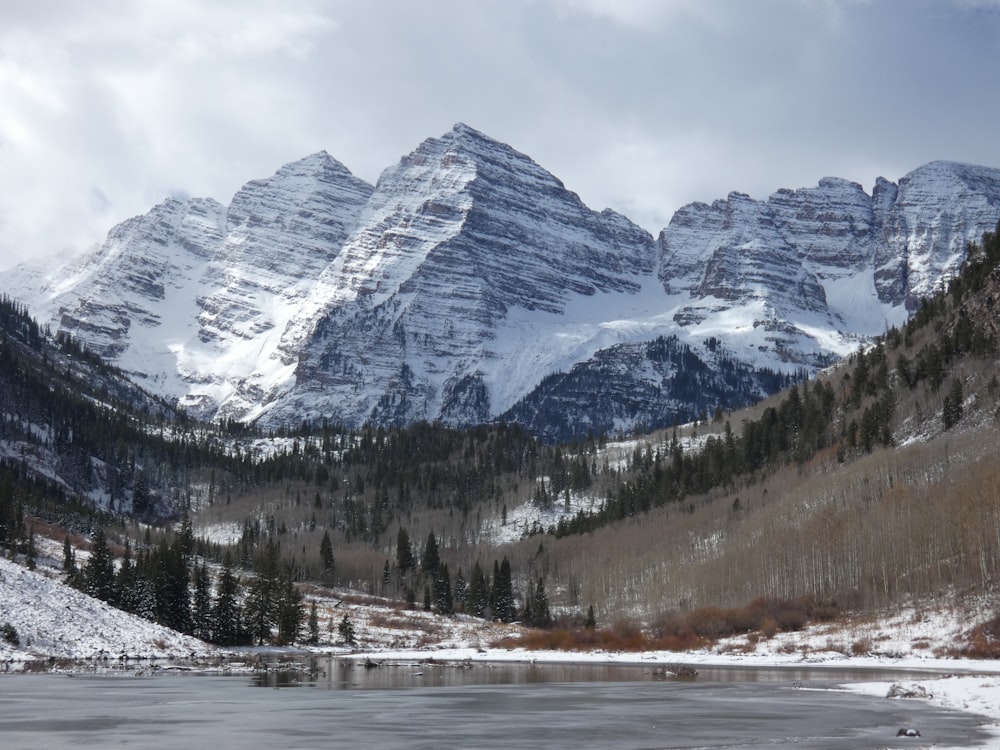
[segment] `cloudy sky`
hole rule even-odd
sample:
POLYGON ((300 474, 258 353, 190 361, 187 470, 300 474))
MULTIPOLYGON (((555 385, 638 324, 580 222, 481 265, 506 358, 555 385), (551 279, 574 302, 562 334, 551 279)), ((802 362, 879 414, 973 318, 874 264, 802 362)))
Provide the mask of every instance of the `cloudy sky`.
POLYGON ((780 187, 808 187, 830 174, 871 186, 879 175, 895 180, 928 160, 947 159, 1000 167, 1000 0, 359 0, 117 1, 38 0, 0 3, 0 271, 21 260, 100 241, 110 227, 171 195, 212 196, 225 204, 245 181, 269 175, 283 164, 323 148, 368 182, 420 143, 462 121, 528 154, 596 209, 614 207, 656 234, 685 202, 715 200, 735 189, 763 199, 780 187))

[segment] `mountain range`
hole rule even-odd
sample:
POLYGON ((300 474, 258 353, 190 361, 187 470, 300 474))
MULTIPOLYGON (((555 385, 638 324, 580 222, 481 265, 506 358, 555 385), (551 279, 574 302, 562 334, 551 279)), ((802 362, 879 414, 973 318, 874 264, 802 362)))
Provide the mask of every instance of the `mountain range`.
POLYGON ((857 183, 827 177, 811 188, 778 191, 763 202, 735 192, 711 204, 694 203, 680 209, 656 238, 617 212, 592 210, 531 158, 461 123, 439 138, 428 139, 369 185, 322 151, 241 187, 227 207, 210 198, 169 199, 112 229, 101 247, 53 267, 23 265, 4 276, 2 291, 26 304, 38 321, 71 336, 131 375, 139 384, 202 418, 253 421, 269 427, 325 420, 350 426, 436 420, 460 426, 501 419, 521 422, 548 438, 661 426, 749 402, 850 353, 890 326, 899 324, 958 269, 968 247, 1000 220, 1000 170, 942 161, 920 167, 894 182, 879 177, 870 195, 857 183))

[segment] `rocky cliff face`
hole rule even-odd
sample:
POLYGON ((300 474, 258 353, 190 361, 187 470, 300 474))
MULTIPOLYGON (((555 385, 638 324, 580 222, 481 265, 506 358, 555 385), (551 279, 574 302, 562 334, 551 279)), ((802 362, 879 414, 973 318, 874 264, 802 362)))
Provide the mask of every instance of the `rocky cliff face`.
POLYGON ((659 237, 663 260, 658 277, 667 292, 688 298, 674 314, 675 323, 689 331, 717 334, 748 356, 755 350, 770 360, 813 368, 856 347, 859 342, 899 322, 958 268, 969 242, 978 241, 984 231, 994 228, 1000 213, 1000 170, 936 161, 910 173, 897 185, 880 177, 870 197, 859 184, 827 177, 814 188, 778 191, 764 202, 736 193, 711 205, 694 203, 679 210, 659 237), (747 315, 727 332, 721 330, 739 305, 747 315))
POLYGON ((224 241, 215 249, 208 271, 207 292, 196 300, 192 310, 197 319, 197 339, 178 352, 178 368, 190 385, 181 404, 200 413, 215 416, 221 408, 225 414, 244 418, 256 410, 268 389, 287 377, 288 367, 281 363, 277 351, 282 332, 297 314, 324 269, 335 260, 373 189, 323 151, 285 166, 269 179, 251 181, 236 193, 226 213, 224 241))
POLYGON ((15 277, 12 291, 28 301, 34 314, 41 320, 76 337, 156 393, 168 396, 199 416, 212 418, 223 403, 239 402, 246 411, 260 400, 260 384, 284 369, 273 356, 280 334, 314 283, 314 279, 336 255, 372 189, 323 152, 282 167, 273 177, 248 183, 234 197, 228 209, 211 199, 169 200, 113 228, 101 249, 46 274, 27 270, 15 277))
POLYGON ((214 248, 224 235, 224 208, 213 199, 167 200, 145 215, 128 220, 112 229, 102 247, 92 254, 73 260, 48 276, 38 275, 35 290, 14 290, 12 294, 28 300, 33 314, 41 321, 86 343, 87 347, 122 368, 153 391, 177 397, 187 385, 177 374, 177 360, 170 348, 189 338, 194 328, 193 308, 214 248))
POLYGON ((940 161, 921 166, 901 179, 897 187, 881 179, 873 192, 875 215, 874 267, 877 293, 882 303, 900 305, 911 312, 918 307, 921 299, 941 289, 943 283, 964 257, 967 243, 979 241, 984 230, 995 228, 1000 207, 1000 170, 940 161))
POLYGON ((337 259, 323 273, 310 298, 283 336, 281 348, 289 362, 299 359, 294 385, 286 393, 276 394, 268 419, 286 422, 310 407, 338 414, 349 424, 370 420, 392 423, 441 418, 460 423, 481 422, 506 408, 498 381, 520 378, 514 389, 522 392, 537 383, 538 372, 517 373, 496 347, 513 313, 562 317, 571 301, 586 298, 599 305, 608 294, 636 294, 642 278, 654 272, 655 247, 649 234, 613 212, 594 213, 552 176, 527 157, 461 124, 443 137, 427 141, 385 173, 337 259))
POLYGON ((347 424, 407 422, 425 418, 460 425, 498 418, 515 419, 550 437, 639 425, 656 426, 758 397, 791 375, 821 367, 898 322, 957 268, 969 243, 995 227, 1000 216, 1000 170, 941 162, 927 164, 894 183, 880 178, 870 196, 858 184, 827 177, 811 188, 779 191, 763 202, 735 192, 724 200, 682 207, 656 240, 620 214, 591 211, 556 178, 524 155, 462 124, 439 138, 429 139, 383 174, 373 189, 325 153, 315 154, 243 187, 227 208, 211 200, 170 200, 112 230, 102 249, 50 272, 22 268, 4 280, 7 293, 28 303, 38 319, 79 338, 150 387, 204 417, 229 417, 281 424, 324 418, 347 424))

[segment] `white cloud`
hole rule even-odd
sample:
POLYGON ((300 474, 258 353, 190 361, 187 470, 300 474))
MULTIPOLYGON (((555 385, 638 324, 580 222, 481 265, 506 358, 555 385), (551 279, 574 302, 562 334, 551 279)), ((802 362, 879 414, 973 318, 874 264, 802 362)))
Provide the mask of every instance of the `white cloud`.
POLYGON ((653 31, 669 20, 677 18, 681 20, 694 20, 717 27, 722 25, 725 17, 723 8, 716 4, 695 0, 550 0, 559 8, 567 12, 590 14, 636 30, 653 31))
POLYGON ((595 207, 614 206, 655 232, 683 202, 721 198, 734 188, 762 198, 779 187, 801 187, 832 173, 870 185, 880 171, 891 179, 931 159, 949 158, 1000 166, 995 89, 1000 21, 984 1, 888 0, 882 2, 582 0, 403 0, 279 3, 272 0, 208 3, 189 0, 51 2, 2 5, 0 15, 0 271, 19 258, 100 240, 113 223, 146 210, 169 194, 207 195, 225 202, 248 179, 266 176, 286 162, 324 148, 368 181, 424 140, 462 120, 532 156, 595 207))

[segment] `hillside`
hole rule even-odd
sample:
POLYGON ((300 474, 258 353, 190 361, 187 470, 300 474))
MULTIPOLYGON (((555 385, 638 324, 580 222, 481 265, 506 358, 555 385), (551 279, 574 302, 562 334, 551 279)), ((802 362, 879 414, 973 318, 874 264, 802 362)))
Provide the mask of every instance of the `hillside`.
MULTIPOLYGON (((719 411, 703 422, 614 445, 596 440, 555 447, 508 440, 514 433, 485 429, 463 435, 438 428, 365 432, 355 449, 341 454, 318 485, 313 475, 277 491, 261 490, 233 498, 227 506, 201 509, 198 522, 239 531, 240 518, 263 517, 292 543, 318 544, 322 529, 333 523, 338 575, 358 586, 403 597, 405 588, 395 570, 397 531, 404 527, 417 545, 433 531, 450 568, 467 574, 477 561, 508 557, 522 595, 542 576, 554 611, 579 618, 592 605, 602 622, 629 615, 651 623, 664 613, 706 606, 741 606, 756 599, 825 601, 838 610, 877 609, 927 597, 976 595, 990 592, 997 561, 991 535, 997 528, 994 461, 997 397, 995 324, 990 310, 999 293, 995 276, 996 234, 989 234, 946 294, 930 299, 908 324, 811 380, 744 411, 719 411), (386 564, 393 572, 386 582, 379 573, 386 564)), ((303 438, 301 452, 324 437, 303 438)))
MULTIPOLYGON (((631 620, 655 643, 692 644, 759 631, 772 634, 851 613, 953 604, 958 612, 985 611, 997 568, 1000 507, 994 454, 998 390, 995 302, 1000 294, 1000 243, 992 232, 975 248, 946 292, 925 301, 909 322, 816 377, 743 411, 719 411, 698 423, 617 443, 598 438, 548 446, 516 426, 498 425, 462 430, 437 425, 349 430, 332 424, 288 434, 255 434, 233 424, 221 430, 196 425, 125 384, 96 386, 100 365, 68 339, 57 345, 16 306, 5 307, 4 369, 4 449, 9 457, 33 455, 37 463, 7 460, 2 540, 17 560, 27 561, 36 525, 55 524, 48 536, 83 530, 77 586, 155 621, 223 643, 297 642, 305 637, 312 583, 398 602, 402 609, 560 628, 631 620), (134 525, 135 497, 170 499, 169 483, 123 482, 118 495, 88 494, 57 471, 67 445, 89 456, 91 467, 117 466, 141 476, 178 482, 172 511, 189 515, 183 525, 158 529, 134 525), (223 577, 231 565, 236 572, 235 607, 247 619, 227 635, 217 630, 223 577), (86 403, 96 403, 97 430, 79 427, 86 403), (57 410, 28 394, 66 394, 57 410), (120 456, 110 448, 124 443, 135 447, 120 456)), ((991 652, 989 627, 970 641, 980 653, 991 652)))

